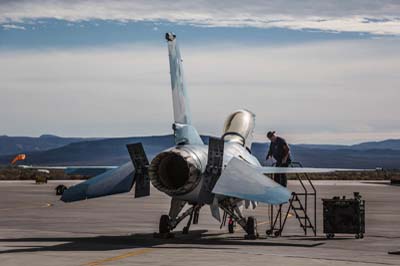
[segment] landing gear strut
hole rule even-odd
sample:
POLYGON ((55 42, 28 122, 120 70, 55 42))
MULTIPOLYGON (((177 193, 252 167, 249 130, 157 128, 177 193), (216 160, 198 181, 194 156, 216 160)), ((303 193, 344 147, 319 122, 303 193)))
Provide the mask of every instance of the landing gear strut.
POLYGON ((196 205, 192 207, 192 211, 190 213, 189 219, 186 226, 183 229, 182 234, 187 234, 189 233, 189 229, 193 221, 193 224, 198 224, 199 214, 199 212, 201 207, 200 205, 196 205))

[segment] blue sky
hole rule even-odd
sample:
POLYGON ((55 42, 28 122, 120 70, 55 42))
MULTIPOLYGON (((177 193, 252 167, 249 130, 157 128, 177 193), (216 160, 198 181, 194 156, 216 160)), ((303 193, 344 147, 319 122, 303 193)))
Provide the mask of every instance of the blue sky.
POLYGON ((141 44, 164 45, 163 34, 172 29, 179 36, 180 41, 188 45, 201 46, 203 42, 216 43, 251 45, 255 46, 264 45, 281 45, 314 41, 371 39, 372 37, 370 33, 348 32, 339 33, 335 32, 318 31, 310 29, 298 30, 279 28, 231 27, 203 27, 188 25, 181 25, 165 21, 151 22, 135 22, 131 21, 125 22, 96 20, 73 22, 54 19, 40 19, 42 20, 11 24, 21 29, 2 28, 0 43, 2 49, 34 49, 57 48, 73 48, 87 46, 103 47, 118 44, 141 44))
POLYGON ((172 114, 167 52, 163 35, 168 31, 174 31, 178 36, 183 56, 194 121, 200 132, 219 135, 225 118, 231 112, 239 108, 248 108, 257 114, 256 139, 261 141, 265 132, 272 129, 285 136, 293 143, 349 143, 400 137, 400 126, 397 121, 400 110, 398 104, 400 81, 400 5, 393 1, 309 1, 300 3, 296 1, 250 1, 243 5, 241 1, 146 1, 37 1, 1 1, 0 6, 0 54, 2 58, 0 86, 0 122, 3 126, 0 134, 17 135, 36 135, 51 133, 63 136, 91 136, 102 137, 164 134, 170 133, 172 114))

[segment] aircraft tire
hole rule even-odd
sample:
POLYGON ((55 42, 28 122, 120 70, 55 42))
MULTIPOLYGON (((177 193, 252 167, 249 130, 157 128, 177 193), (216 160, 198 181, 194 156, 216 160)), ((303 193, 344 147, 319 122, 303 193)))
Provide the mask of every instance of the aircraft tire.
POLYGON ((168 215, 162 215, 160 218, 159 229, 159 233, 162 234, 166 234, 170 233, 170 219, 168 215))
POLYGON ((257 235, 257 224, 256 220, 253 216, 249 216, 247 220, 246 227, 246 231, 248 235, 248 236, 253 237, 253 236, 256 237, 257 235))
POLYGON ((68 188, 64 185, 63 184, 59 185, 56 187, 56 195, 63 195, 64 191, 68 188))
POLYGON ((233 234, 234 232, 234 222, 233 221, 229 223, 228 224, 228 230, 230 234, 233 234))
POLYGON ((182 234, 188 234, 189 233, 189 229, 186 225, 183 229, 182 234))

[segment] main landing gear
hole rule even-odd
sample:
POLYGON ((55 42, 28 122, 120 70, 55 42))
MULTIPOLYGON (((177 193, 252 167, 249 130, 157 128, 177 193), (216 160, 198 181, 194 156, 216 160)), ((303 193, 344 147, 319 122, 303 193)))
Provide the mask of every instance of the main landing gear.
POLYGON ((223 225, 227 216, 229 216, 228 225, 228 229, 229 233, 234 233, 234 228, 236 223, 240 225, 247 234, 245 235, 245 239, 256 239, 260 236, 257 231, 257 224, 256 219, 252 216, 245 218, 242 213, 236 201, 229 199, 231 200, 226 200, 220 203, 220 208, 224 210, 224 218, 223 225))
MULTIPOLYGON (((186 226, 183 229, 182 234, 188 234, 191 224, 197 224, 199 219, 199 211, 203 205, 195 204, 183 212, 179 215, 183 208, 184 202, 173 201, 171 205, 170 215, 163 215, 160 217, 159 232, 154 234, 155 237, 164 238, 170 238, 175 236, 171 233, 173 229, 175 229, 182 220, 189 216, 186 226)), ((230 199, 220 203, 220 208, 224 211, 224 215, 221 227, 225 225, 226 220, 229 216, 228 225, 228 231, 232 234, 235 230, 236 224, 240 225, 246 233, 245 239, 256 239, 260 236, 257 231, 257 220, 252 216, 244 217, 238 205, 236 200, 230 199)))
POLYGON ((194 205, 181 214, 179 217, 173 218, 172 218, 168 215, 162 215, 160 218, 159 228, 159 232, 154 234, 155 237, 164 238, 171 238, 175 236, 171 233, 172 230, 176 228, 179 223, 185 218, 189 215, 189 219, 186 226, 183 229, 182 234, 188 234, 191 224, 197 224, 199 219, 199 213, 201 206, 202 205, 194 205))

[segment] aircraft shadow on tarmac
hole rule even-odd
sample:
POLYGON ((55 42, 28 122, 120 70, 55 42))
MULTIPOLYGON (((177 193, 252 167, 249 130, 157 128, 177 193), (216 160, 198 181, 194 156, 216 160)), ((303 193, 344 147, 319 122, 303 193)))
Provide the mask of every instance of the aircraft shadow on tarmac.
POLYGON ((127 236, 108 236, 86 237, 48 237, 28 238, 0 239, 0 243, 26 243, 27 245, 4 245, 3 248, 15 248, 1 251, 0 254, 30 252, 59 251, 103 251, 118 250, 138 248, 162 248, 185 249, 236 249, 235 246, 276 246, 313 248, 325 243, 311 243, 313 244, 268 241, 267 239, 255 240, 244 240, 243 237, 219 237, 226 233, 210 234, 205 230, 193 230, 187 235, 176 233, 175 238, 164 239, 154 238, 154 234, 135 234, 127 236), (67 242, 58 244, 51 246, 46 246, 28 245, 34 242, 67 242), (161 246, 166 244, 175 244, 178 246, 161 246))

